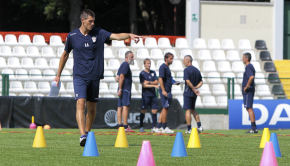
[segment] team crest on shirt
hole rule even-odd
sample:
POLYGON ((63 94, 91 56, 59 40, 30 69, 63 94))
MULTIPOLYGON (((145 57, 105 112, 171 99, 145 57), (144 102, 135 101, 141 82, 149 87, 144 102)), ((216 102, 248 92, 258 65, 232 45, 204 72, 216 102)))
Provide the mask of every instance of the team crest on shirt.
POLYGON ((92 39, 93 42, 96 42, 96 36, 93 36, 92 39))
POLYGON ((151 73, 151 76, 154 77, 154 73, 151 73))

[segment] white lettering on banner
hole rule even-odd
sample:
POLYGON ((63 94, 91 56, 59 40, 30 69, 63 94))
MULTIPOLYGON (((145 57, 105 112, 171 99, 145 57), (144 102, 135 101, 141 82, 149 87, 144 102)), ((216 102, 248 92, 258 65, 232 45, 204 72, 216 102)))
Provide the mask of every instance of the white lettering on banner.
MULTIPOLYGON (((129 113, 128 118, 128 123, 134 123, 139 124, 140 122, 140 118, 139 120, 140 113, 129 113)), ((145 113, 144 122, 145 123, 152 123, 152 118, 151 113, 145 113)), ((159 116, 159 113, 157 113, 157 120, 159 116)))
MULTIPOLYGON (((257 125, 261 125, 265 123, 268 119, 268 111, 267 109, 264 105, 260 104, 253 104, 253 109, 258 110, 261 112, 261 117, 258 119, 256 119, 256 123, 257 125)), ((249 119, 249 116, 247 111, 242 104, 242 125, 250 125, 251 123, 249 119)))
POLYGON ((290 105, 286 104, 279 104, 276 108, 273 115, 271 120, 269 124, 270 125, 275 125, 278 123, 276 122, 283 121, 281 122, 290 121, 290 105), (287 115, 287 117, 281 117, 282 111, 285 110, 287 115))

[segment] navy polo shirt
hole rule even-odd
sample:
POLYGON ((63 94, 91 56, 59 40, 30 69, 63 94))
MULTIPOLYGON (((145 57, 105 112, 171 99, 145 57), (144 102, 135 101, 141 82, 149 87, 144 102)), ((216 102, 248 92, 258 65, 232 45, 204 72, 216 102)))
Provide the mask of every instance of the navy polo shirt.
MULTIPOLYGON (((245 71, 243 75, 243 80, 242 85, 243 89, 247 84, 250 77, 253 76, 255 77, 255 70, 253 65, 252 64, 248 64, 245 69, 245 71)), ((255 87, 255 83, 254 80, 253 80, 250 86, 249 90, 253 89, 255 87)))
MULTIPOLYGON (((191 85, 196 86, 202 81, 202 77, 200 72, 196 67, 192 66, 189 66, 184 69, 184 80, 188 80, 193 84, 191 85)), ((191 97, 196 96, 196 95, 189 86, 185 83, 184 96, 189 96, 191 97)))
POLYGON ((120 66, 118 72, 119 75, 124 74, 124 81, 122 89, 125 90, 129 90, 127 91, 131 92, 132 82, 132 73, 128 62, 123 62, 120 66))
MULTIPOLYGON (((157 80, 157 77, 155 71, 151 70, 149 71, 151 72, 141 71, 139 76, 140 82, 142 85, 145 80, 148 81, 154 82, 153 81, 157 80)), ((156 88, 143 88, 142 86, 142 96, 156 96, 155 89, 156 88)))
POLYGON ((86 36, 81 33, 79 29, 76 29, 69 33, 66 40, 65 49, 64 49, 68 54, 73 49, 73 60, 74 58, 73 75, 74 79, 79 78, 87 80, 103 79, 104 75, 103 76, 104 70, 104 44, 106 40, 109 40, 111 33, 103 29, 99 28, 93 28, 86 36))
POLYGON ((165 91, 169 93, 170 92, 171 92, 172 85, 173 79, 171 75, 171 71, 168 66, 164 63, 160 66, 159 71, 159 77, 162 78, 164 84, 165 90, 165 91))

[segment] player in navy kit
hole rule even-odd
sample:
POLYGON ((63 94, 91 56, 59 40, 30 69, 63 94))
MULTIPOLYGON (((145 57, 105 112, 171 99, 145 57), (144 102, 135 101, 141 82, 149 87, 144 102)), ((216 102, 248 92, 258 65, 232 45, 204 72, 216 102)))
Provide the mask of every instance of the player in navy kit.
POLYGON ((255 71, 254 66, 250 63, 251 59, 251 54, 247 52, 243 54, 243 63, 246 65, 244 75, 243 74, 242 90, 244 105, 244 106, 247 110, 248 111, 251 123, 251 129, 247 132, 250 133, 258 133, 258 132, 255 121, 255 115, 253 109, 253 104, 255 89, 255 81, 254 83, 255 75, 255 71))
POLYGON ((124 126, 125 130, 125 131, 129 132, 133 132, 132 131, 128 125, 128 115, 131 99, 132 76, 132 71, 131 73, 130 65, 134 65, 134 55, 132 51, 127 51, 125 54, 125 60, 120 66, 118 72, 119 77, 118 80, 119 84, 118 91, 118 97, 119 95, 118 102, 118 107, 117 114, 118 126, 124 126), (122 121, 123 119, 123 123, 122 125, 122 121))
POLYGON ((155 88, 158 88, 158 82, 157 77, 155 71, 151 70, 150 71, 151 64, 151 60, 149 59, 145 59, 144 62, 144 70, 140 72, 139 79, 140 77, 140 82, 142 85, 142 103, 140 115, 140 132, 144 132, 143 123, 143 122, 145 115, 146 110, 150 108, 152 109, 152 122, 153 120, 152 128, 152 132, 156 132, 157 128, 156 127, 157 121, 158 101, 157 96, 155 90, 155 88))
POLYGON ((183 62, 186 67, 184 70, 184 77, 185 85, 184 92, 183 97, 184 95, 184 100, 183 109, 186 111, 185 116, 186 121, 187 125, 187 129, 185 133, 187 134, 191 133, 191 115, 192 113, 197 123, 198 130, 199 132, 203 131, 198 113, 195 111, 195 107, 197 96, 201 95, 198 89, 203 85, 202 77, 200 72, 197 68, 192 65, 192 58, 189 54, 184 57, 184 62, 183 62))
POLYGON ((91 130, 91 127, 95 118, 96 112, 96 103, 98 99, 99 91, 99 85, 100 79, 103 79, 104 67, 104 43, 108 40, 124 40, 130 38, 136 42, 138 42, 139 38, 137 35, 124 33, 116 34, 109 32, 99 27, 94 27, 95 16, 94 12, 88 9, 86 9, 81 12, 80 20, 81 18, 81 24, 80 28, 74 30, 68 34, 66 42, 64 51, 60 59, 58 70, 55 80, 58 84, 60 80, 61 73, 69 56, 69 54, 73 49, 73 57, 74 61, 73 72, 73 80, 76 103, 76 118, 81 135, 80 140, 80 145, 84 147, 86 140, 87 132, 91 130), (85 106, 87 106, 87 113, 86 118, 84 113, 85 111, 85 106))

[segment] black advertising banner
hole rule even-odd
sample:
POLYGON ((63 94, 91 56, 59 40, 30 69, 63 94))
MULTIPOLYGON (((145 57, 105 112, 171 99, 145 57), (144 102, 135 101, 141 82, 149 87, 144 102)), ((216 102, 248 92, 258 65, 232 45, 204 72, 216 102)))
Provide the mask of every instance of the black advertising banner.
MULTIPOLYGON (((38 125, 42 125, 49 124, 53 128, 77 128, 77 125, 75 117, 76 113, 76 101, 72 98, 44 97, 0 97, 0 119, 2 127, 13 128, 27 128, 31 122, 31 117, 35 115, 35 123, 38 125)), ((113 98, 109 99, 108 98, 104 99, 100 99, 97 105, 97 109, 96 118, 93 125, 93 128, 115 128, 117 124, 117 98, 113 98)), ((169 107, 168 120, 168 126, 171 128, 175 128, 184 123, 184 113, 178 101, 174 99, 170 108, 169 107)), ((129 125, 133 128, 139 128, 139 119, 141 103, 141 99, 132 99, 129 113, 128 120, 129 125)), ((151 128, 152 120, 151 113, 149 109, 145 115, 144 124, 144 128, 151 128)), ((160 110, 158 114, 159 117, 160 110)))

